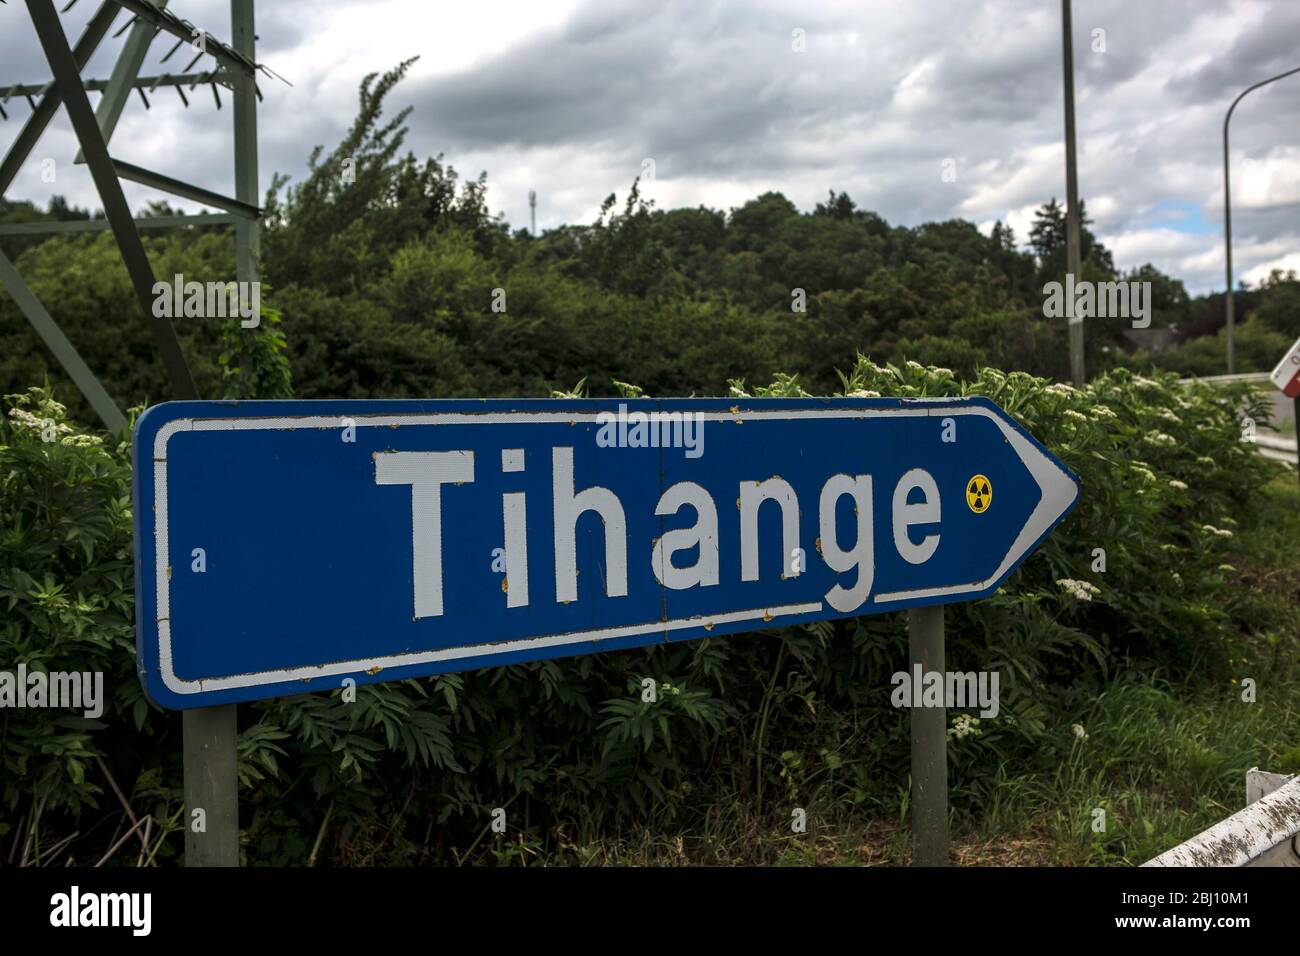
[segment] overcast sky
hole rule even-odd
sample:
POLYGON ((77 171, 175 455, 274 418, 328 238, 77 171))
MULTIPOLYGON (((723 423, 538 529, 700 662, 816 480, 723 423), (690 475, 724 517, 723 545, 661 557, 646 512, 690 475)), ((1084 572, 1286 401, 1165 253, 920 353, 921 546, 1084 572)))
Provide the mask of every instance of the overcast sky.
MULTIPOLYGON (((262 189, 276 171, 300 177, 313 144, 335 145, 354 116, 361 77, 418 54, 420 61, 390 98, 391 111, 411 105, 409 146, 420 156, 441 153, 465 178, 487 171, 490 207, 516 227, 528 226, 528 190, 538 191, 538 228, 592 221, 604 196, 625 190, 653 162, 654 181, 645 190, 660 208, 703 205, 726 210, 767 190, 778 190, 807 210, 833 188, 900 225, 961 216, 987 230, 1001 217, 1026 241, 1034 207, 1064 190, 1060 6, 1053 0, 749 0, 745 2, 584 0, 475 0, 471 3, 432 3, 427 0, 279 0, 258 4, 259 59, 294 84, 261 79, 260 152, 262 189)), ((1150 261, 1199 292, 1223 287, 1221 130, 1225 109, 1242 88, 1300 64, 1300 2, 1291 0, 1074 0, 1074 29, 1080 188, 1099 233, 1124 269, 1150 261)), ((1251 94, 1235 112, 1232 128, 1236 276, 1255 282, 1273 267, 1300 268, 1300 78, 1299 74, 1251 94)), ((115 157, 232 193, 230 102, 218 113, 209 92, 194 91, 188 111, 173 91, 159 89, 148 113, 134 97, 111 143, 115 157)), ((85 168, 71 165, 76 149, 62 112, 6 197, 45 201, 57 192, 84 206, 100 206, 85 168), (40 159, 55 159, 56 183, 41 182, 40 159)), ((22 2, 0 6, 0 83, 45 81, 49 75, 22 2)), ((230 37, 226 0, 174 0, 169 7, 222 40, 230 37)), ((182 70, 188 48, 159 65, 173 41, 156 38, 142 74, 182 70)), ((0 125, 0 148, 7 149, 30 110, 13 98, 0 125)), ((106 39, 86 74, 106 78, 124 38, 106 39)), ((98 4, 82 0, 62 20, 73 40, 98 4)), ((132 205, 164 196, 127 184, 132 205)))

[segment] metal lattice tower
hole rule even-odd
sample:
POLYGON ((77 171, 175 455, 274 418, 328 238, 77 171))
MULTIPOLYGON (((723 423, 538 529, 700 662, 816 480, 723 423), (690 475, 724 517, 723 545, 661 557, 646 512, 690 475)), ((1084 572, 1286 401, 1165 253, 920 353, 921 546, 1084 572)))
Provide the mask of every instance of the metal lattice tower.
MULTIPOLYGON (((0 87, 0 121, 8 121, 15 104, 25 101, 31 113, 0 164, 0 199, 4 196, 62 104, 70 119, 80 148, 74 162, 88 166, 105 213, 105 220, 0 224, 0 236, 112 229, 176 398, 199 397, 170 319, 152 314, 153 274, 138 231, 196 224, 235 226, 237 281, 257 279, 258 237, 257 120, 257 73, 276 75, 255 61, 253 0, 231 0, 231 43, 226 43, 165 8, 168 0, 103 0, 72 47, 51 0, 24 0, 53 78, 46 83, 20 83, 0 87), (132 90, 149 110, 149 95, 166 88, 174 90, 186 108, 199 85, 210 88, 217 109, 223 106, 220 87, 230 92, 233 102, 235 197, 231 197, 112 157, 108 146, 132 90), (133 219, 120 181, 127 180, 221 210, 212 213, 133 219), (127 35, 110 78, 84 80, 80 74, 124 10, 131 16, 112 36, 127 35), (187 42, 195 54, 179 72, 142 77, 138 74, 153 40, 163 32, 177 39, 160 62, 167 63, 187 42), (102 94, 93 113, 87 93, 92 91, 102 94)), ((116 432, 127 424, 124 415, 7 257, 0 253, 0 282, 106 426, 116 432)), ((70 0, 60 12, 67 13, 79 0, 70 0)))
MULTIPOLYGON (((140 305, 168 374, 174 399, 200 398, 170 319, 153 313, 154 274, 140 238, 140 230, 191 224, 229 224, 234 225, 237 281, 250 282, 258 278, 259 226, 257 148, 257 72, 275 75, 255 61, 254 0, 231 0, 231 43, 225 43, 164 8, 168 0, 103 0, 74 46, 70 45, 52 0, 24 0, 53 78, 51 82, 0 87, 0 122, 9 120, 5 106, 18 96, 27 101, 32 113, 0 164, 0 200, 62 103, 71 121, 80 149, 76 161, 88 166, 105 213, 106 220, 0 225, 0 236, 112 229, 140 305), (225 87, 233 96, 234 198, 113 158, 108 150, 114 128, 133 89, 148 109, 148 93, 173 88, 188 108, 187 93, 202 85, 210 87, 218 110, 223 106, 218 88, 225 87), (216 214, 134 219, 121 188, 123 178, 224 211, 216 214), (84 80, 80 74, 122 10, 132 15, 114 36, 130 30, 109 80, 84 80), (138 74, 152 40, 162 32, 178 39, 162 60, 165 62, 188 41, 196 54, 179 73, 140 78, 138 74), (102 92, 97 110, 92 111, 87 91, 102 92), (193 72, 206 57, 216 65, 193 72)), ((207 825, 202 833, 186 826, 186 865, 235 866, 239 863, 236 705, 187 710, 183 717, 184 790, 187 813, 204 812, 207 825)), ((121 432, 128 424, 124 415, 7 257, 0 253, 0 282, 110 431, 121 432)), ((11 6, 0 15, 17 16, 11 6)))

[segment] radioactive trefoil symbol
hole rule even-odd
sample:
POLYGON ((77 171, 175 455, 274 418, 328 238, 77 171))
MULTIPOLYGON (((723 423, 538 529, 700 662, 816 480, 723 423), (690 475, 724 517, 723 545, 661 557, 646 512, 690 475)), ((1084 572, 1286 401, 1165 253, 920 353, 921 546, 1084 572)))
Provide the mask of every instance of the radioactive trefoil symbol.
POLYGON ((966 501, 971 510, 978 515, 985 512, 991 504, 992 491, 990 482, 984 475, 978 474, 971 478, 966 488, 966 501))

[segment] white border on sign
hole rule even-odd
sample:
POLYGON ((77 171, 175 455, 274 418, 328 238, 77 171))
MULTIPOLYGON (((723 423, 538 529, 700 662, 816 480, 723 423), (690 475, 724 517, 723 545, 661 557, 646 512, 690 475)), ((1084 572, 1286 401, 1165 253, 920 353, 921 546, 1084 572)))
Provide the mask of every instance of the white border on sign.
MULTIPOLYGON (((488 643, 195 680, 182 679, 174 670, 171 645, 167 492, 167 444, 173 435, 186 431, 338 429, 341 415, 239 418, 186 418, 173 420, 159 428, 154 441, 154 514, 156 614, 160 673, 166 688, 183 695, 241 688, 497 654, 753 620, 768 622, 822 610, 822 602, 760 608, 488 643)), ((1041 499, 996 571, 984 581, 942 587, 882 593, 867 598, 878 605, 979 592, 996 582, 1043 535, 1077 497, 1077 485, 1023 433, 983 406, 939 407, 922 408, 701 411, 705 421, 736 421, 762 419, 856 419, 977 415, 994 421, 1040 488, 1041 499)), ((406 425, 521 424, 597 422, 599 413, 541 412, 494 413, 388 414, 347 416, 359 427, 387 427, 406 425)), ((960 403, 966 399, 935 399, 927 401, 960 403)))

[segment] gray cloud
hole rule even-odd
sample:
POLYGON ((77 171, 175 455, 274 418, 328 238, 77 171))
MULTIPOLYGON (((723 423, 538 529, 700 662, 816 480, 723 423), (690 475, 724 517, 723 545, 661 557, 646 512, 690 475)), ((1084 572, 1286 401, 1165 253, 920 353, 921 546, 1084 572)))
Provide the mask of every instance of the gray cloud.
MULTIPOLYGON (((671 2, 659 4, 587 0, 559 23, 498 42, 511 0, 486 0, 473 29, 451 26, 428 4, 309 2, 266 4, 259 11, 259 57, 293 81, 292 88, 264 78, 260 136, 262 183, 276 170, 300 176, 312 145, 336 143, 352 120, 360 78, 418 52, 424 60, 392 95, 392 106, 412 105, 410 147, 420 154, 442 153, 465 175, 487 170, 490 202, 516 226, 528 223, 527 190, 538 189, 541 224, 583 220, 609 191, 623 192, 651 157, 659 180, 649 192, 662 205, 729 207, 766 189, 780 189, 804 209, 840 188, 896 223, 962 216, 987 225, 998 217, 1023 227, 1033 206, 1064 193, 1059 12, 1038 0, 915 0, 911 3, 671 2), (791 49, 795 29, 805 31, 806 53, 791 49), (957 182, 942 181, 942 163, 955 162, 957 182), (453 44, 474 55, 447 57, 453 44)), ((1221 284, 1221 122, 1230 99, 1251 82, 1292 66, 1300 9, 1286 0, 1203 0, 1199 3, 1092 0, 1074 5, 1081 189, 1100 232, 1127 268, 1149 259, 1198 290, 1221 284), (1105 52, 1094 52, 1094 30, 1104 30, 1105 52)), ((1300 144, 1287 141, 1300 115, 1300 100, 1284 82, 1251 95, 1233 119, 1236 247, 1241 273, 1293 254, 1300 190, 1300 144)), ((129 160, 227 190, 230 186, 229 104, 220 114, 202 89, 189 110, 160 90, 148 114, 134 101, 114 142, 114 152, 129 160)), ((0 6, 0 80, 41 80, 47 71, 21 5, 0 6)), ((98 205, 84 170, 72 170, 52 188, 29 166, 10 195, 43 199, 59 191, 83 205, 98 205)), ((229 33, 225 0, 177 0, 172 7, 220 37, 229 33)), ((76 148, 62 116, 41 147, 66 166, 76 148)), ((160 65, 169 43, 158 40, 144 72, 183 68, 186 50, 160 65)), ((88 72, 106 76, 121 41, 108 41, 88 72)), ((0 148, 15 134, 27 111, 21 104, 0 127, 0 148)), ((63 19, 73 37, 94 6, 82 3, 63 19)), ((157 195, 130 187, 134 203, 157 195)))

